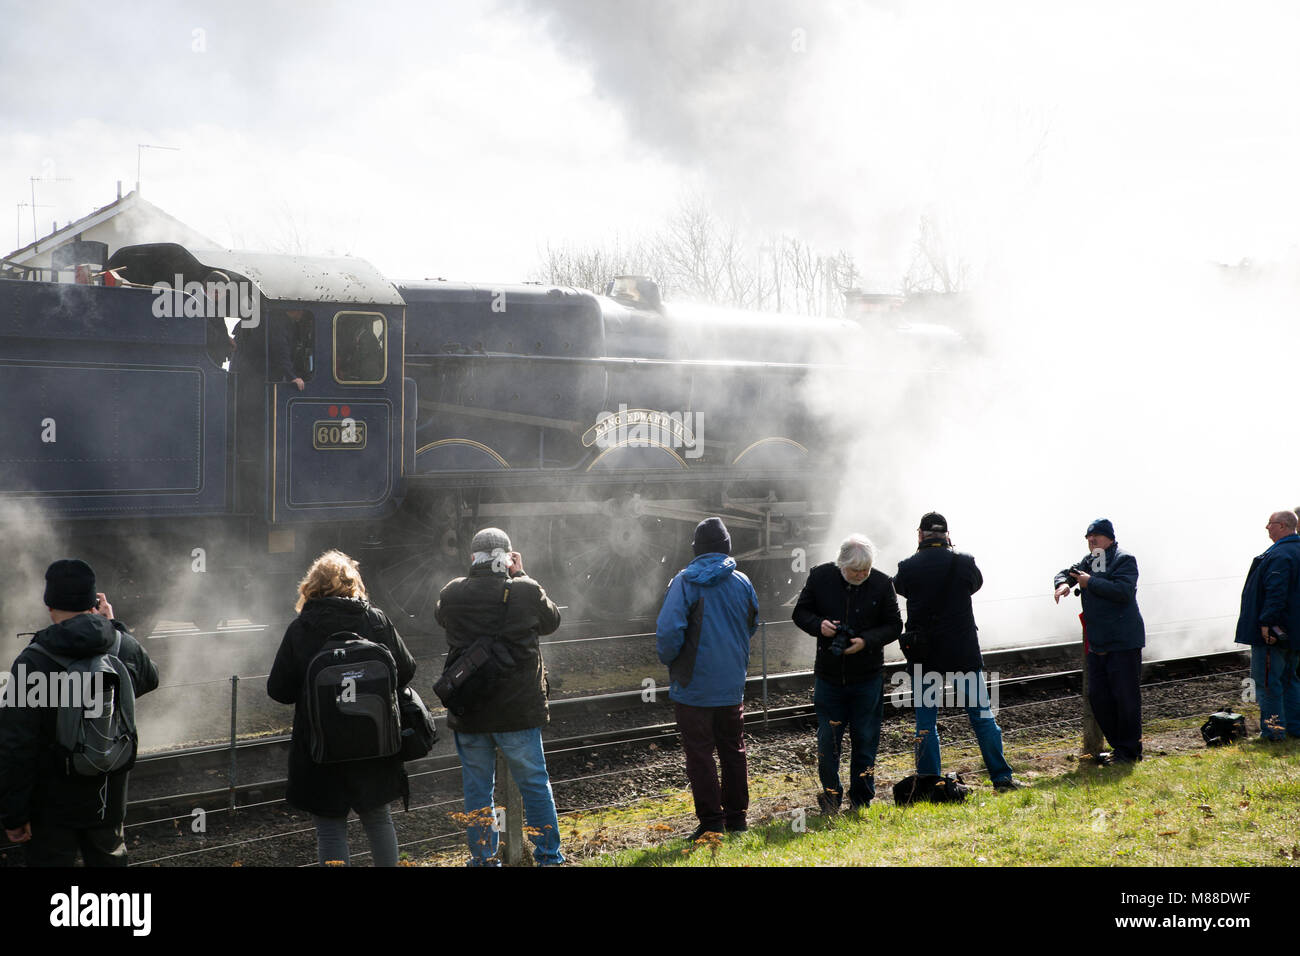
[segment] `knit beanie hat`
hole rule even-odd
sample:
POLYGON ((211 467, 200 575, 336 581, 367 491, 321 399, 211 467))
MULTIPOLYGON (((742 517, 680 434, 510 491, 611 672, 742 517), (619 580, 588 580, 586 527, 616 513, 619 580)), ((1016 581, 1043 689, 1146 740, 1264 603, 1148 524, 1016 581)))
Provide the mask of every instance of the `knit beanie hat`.
POLYGON ((1100 518, 1093 521, 1087 528, 1086 535, 1101 534, 1113 540, 1116 538, 1113 526, 1110 519, 1100 518))
POLYGON ((693 550, 695 556, 711 553, 731 554, 731 538, 721 518, 717 517, 710 517, 700 522, 697 526, 694 533, 693 550))
POLYGON ((46 607, 57 610, 83 612, 94 608, 97 596, 94 570, 85 562, 78 559, 61 559, 51 564, 45 574, 46 584, 44 594, 44 603, 46 607))

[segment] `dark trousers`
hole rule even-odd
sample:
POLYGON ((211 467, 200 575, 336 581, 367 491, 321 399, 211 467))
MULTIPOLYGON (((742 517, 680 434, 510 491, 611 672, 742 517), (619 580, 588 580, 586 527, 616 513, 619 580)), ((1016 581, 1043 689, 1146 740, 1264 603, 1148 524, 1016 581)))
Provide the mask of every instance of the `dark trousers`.
POLYGON ((697 707, 674 702, 677 725, 682 741, 688 778, 698 819, 706 828, 722 832, 725 826, 734 827, 744 824, 749 801, 746 755, 743 734, 743 704, 715 707, 697 707), (721 767, 721 787, 713 755, 716 749, 721 767))
POLYGON ((26 862, 29 867, 73 867, 79 854, 87 867, 105 867, 126 866, 128 861, 122 824, 84 829, 33 823, 31 839, 25 845, 26 862))
POLYGON ((867 680, 843 685, 833 683, 819 677, 815 679, 814 704, 818 719, 818 755, 819 777, 823 790, 820 804, 833 807, 841 806, 843 794, 839 771, 844 730, 849 731, 851 747, 849 799, 851 807, 868 806, 875 795, 874 772, 883 717, 883 674, 878 672, 867 680))
POLYGON ((1138 648, 1099 654, 1092 650, 1087 656, 1089 687, 1089 702, 1099 727, 1113 749, 1115 758, 1122 760, 1138 760, 1142 755, 1140 685, 1142 650, 1138 648))

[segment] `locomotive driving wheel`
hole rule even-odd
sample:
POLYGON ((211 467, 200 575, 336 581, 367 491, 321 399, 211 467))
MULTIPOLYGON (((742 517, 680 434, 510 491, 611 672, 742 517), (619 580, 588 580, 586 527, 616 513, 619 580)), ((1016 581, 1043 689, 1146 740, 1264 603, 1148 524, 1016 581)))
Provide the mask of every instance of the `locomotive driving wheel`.
POLYGON ((562 578, 558 595, 582 617, 611 621, 650 617, 657 613, 670 580, 689 560, 690 527, 680 521, 642 514, 639 495, 604 502, 600 515, 558 518, 551 523, 549 550, 562 578))
POLYGON ((446 494, 410 500, 402 510, 385 524, 370 556, 364 560, 363 573, 373 568, 374 578, 367 577, 375 591, 374 599, 394 621, 421 631, 433 628, 433 613, 441 588, 450 580, 465 573, 468 555, 460 545, 462 534, 459 500, 456 495, 446 494))

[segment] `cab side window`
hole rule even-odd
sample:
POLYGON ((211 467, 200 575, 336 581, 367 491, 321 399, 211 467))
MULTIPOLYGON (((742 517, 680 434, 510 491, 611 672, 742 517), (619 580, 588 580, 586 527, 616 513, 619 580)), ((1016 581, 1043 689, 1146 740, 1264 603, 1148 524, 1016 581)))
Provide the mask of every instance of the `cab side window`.
POLYGON ((334 379, 341 384, 380 384, 386 379, 388 351, 387 322, 383 314, 371 312, 340 312, 334 316, 334 379))

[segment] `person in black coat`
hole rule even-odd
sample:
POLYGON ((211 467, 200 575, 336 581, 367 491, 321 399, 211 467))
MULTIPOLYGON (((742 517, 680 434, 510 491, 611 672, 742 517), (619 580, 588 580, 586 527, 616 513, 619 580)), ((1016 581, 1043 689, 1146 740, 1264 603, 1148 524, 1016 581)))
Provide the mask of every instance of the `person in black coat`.
POLYGON ((819 777, 823 788, 817 801, 825 813, 839 809, 843 794, 838 771, 844 730, 849 729, 851 748, 849 800, 851 808, 866 807, 874 797, 874 770, 883 716, 883 647, 898 639, 903 627, 896 597, 887 574, 872 568, 876 547, 864 535, 854 534, 843 540, 837 561, 812 568, 791 616, 798 627, 816 638, 814 704, 818 719, 819 777), (841 626, 852 630, 852 636, 841 632, 841 626))
POLYGON ((982 587, 983 579, 972 555, 953 550, 945 517, 933 511, 920 518, 917 552, 900 563, 893 581, 895 592, 907 599, 907 628, 903 641, 912 669, 911 681, 916 723, 916 766, 918 775, 939 775, 941 766, 937 719, 939 707, 945 704, 944 687, 951 685, 953 705, 965 708, 994 787, 1000 791, 1018 788, 1003 752, 1002 736, 986 689, 971 596, 982 587))
POLYGON ((317 831, 319 863, 350 862, 347 840, 347 813, 356 810, 366 831, 376 866, 397 866, 397 844, 388 804, 399 798, 409 799, 409 786, 401 755, 319 765, 309 756, 310 732, 302 692, 308 664, 333 634, 346 630, 388 648, 396 665, 399 689, 410 683, 417 666, 399 634, 381 610, 370 605, 356 562, 345 554, 331 550, 317 558, 299 585, 298 616, 287 628, 266 685, 270 698, 295 706, 286 798, 287 803, 312 814, 317 831))
MULTIPOLYGON (((0 699, 0 819, 10 841, 24 844, 27 866, 74 866, 79 854, 87 867, 128 865, 124 831, 129 765, 106 774, 86 775, 68 771, 67 752, 57 742, 58 707, 0 699)), ((93 568, 80 559, 64 559, 49 565, 44 598, 52 625, 37 633, 15 660, 12 671, 15 678, 0 697, 10 697, 37 674, 52 675, 63 669, 50 655, 74 661, 113 653, 126 666, 135 699, 158 688, 158 671, 144 649, 113 616, 113 609, 104 592, 97 592, 93 568)), ((52 688, 54 683, 47 675, 42 683, 52 688)))

